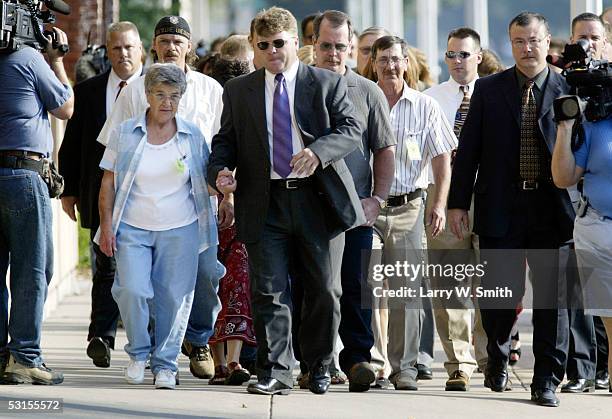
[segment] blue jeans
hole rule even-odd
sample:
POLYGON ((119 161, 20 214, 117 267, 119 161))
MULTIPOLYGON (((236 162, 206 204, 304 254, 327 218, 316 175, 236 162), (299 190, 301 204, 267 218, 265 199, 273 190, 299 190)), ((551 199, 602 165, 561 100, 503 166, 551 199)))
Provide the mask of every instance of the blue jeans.
POLYGON ((47 287, 51 279, 53 267, 52 214, 47 186, 36 172, 23 169, 0 168, 0 362, 10 352, 19 364, 29 367, 39 367, 42 363, 40 341, 44 304, 47 293, 47 287), (6 274, 9 257, 11 270, 10 286, 11 302, 10 323, 8 319, 8 293, 6 281, 6 274), (8 344, 8 335, 12 338, 8 344))
POLYGON ((195 287, 194 299, 187 329, 185 340, 195 346, 204 346, 208 344, 208 340, 214 334, 214 328, 217 316, 221 309, 221 302, 218 296, 219 281, 225 274, 225 268, 217 259, 218 246, 211 246, 199 255, 197 277, 195 287))
POLYGON ((121 222, 117 232, 116 271, 115 281, 112 288, 112 294, 118 305, 129 342, 124 348, 132 360, 145 361, 151 352, 151 370, 155 374, 162 369, 178 370, 177 358, 186 329, 193 299, 198 260, 198 224, 195 222, 187 226, 164 231, 147 231, 121 222), (150 317, 154 319, 153 323, 155 343, 152 348, 148 327, 150 317))

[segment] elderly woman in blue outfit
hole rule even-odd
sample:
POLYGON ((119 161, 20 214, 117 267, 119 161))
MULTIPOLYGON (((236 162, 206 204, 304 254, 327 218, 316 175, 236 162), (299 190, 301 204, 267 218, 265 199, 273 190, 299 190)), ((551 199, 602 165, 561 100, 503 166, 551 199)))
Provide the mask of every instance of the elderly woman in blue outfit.
POLYGON ((97 236, 101 250, 109 256, 115 256, 117 272, 112 290, 113 297, 117 301, 128 339, 125 349, 130 358, 125 377, 128 383, 141 384, 144 378, 145 362, 149 355, 156 388, 174 388, 176 384, 177 359, 190 315, 198 266, 198 253, 218 244, 217 229, 205 176, 209 153, 205 140, 197 127, 176 115, 179 102, 187 87, 184 71, 172 64, 154 64, 145 76, 145 90, 149 106, 145 114, 122 123, 113 134, 99 165, 104 171, 100 195, 100 208, 101 224, 97 236), (147 328, 150 317, 153 321, 153 343, 147 328))
MULTIPOLYGON (((609 372, 612 377, 612 311, 612 114, 606 119, 595 122, 584 123, 584 141, 573 152, 571 146, 571 136, 574 120, 560 121, 552 162, 552 174, 556 186, 564 188, 574 185, 583 177, 584 181, 581 202, 574 225, 574 240, 579 272, 584 295, 584 305, 585 313, 600 316, 609 338, 608 363, 609 372)), ((612 394, 612 381, 609 389, 612 394)))

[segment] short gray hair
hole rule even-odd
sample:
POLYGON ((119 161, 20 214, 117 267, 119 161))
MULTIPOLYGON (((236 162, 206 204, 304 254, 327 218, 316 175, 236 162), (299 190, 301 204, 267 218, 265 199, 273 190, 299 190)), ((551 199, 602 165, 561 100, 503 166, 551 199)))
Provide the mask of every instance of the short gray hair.
POLYGON ((139 32, 137 26, 133 23, 129 21, 122 21, 116 22, 110 24, 107 29, 107 43, 109 42, 111 33, 116 33, 133 32, 140 38, 139 32))
POLYGON ((184 71, 174 64, 170 63, 156 63, 151 66, 147 72, 145 78, 145 93, 150 94, 156 85, 163 84, 178 88, 182 96, 185 93, 187 85, 184 71))

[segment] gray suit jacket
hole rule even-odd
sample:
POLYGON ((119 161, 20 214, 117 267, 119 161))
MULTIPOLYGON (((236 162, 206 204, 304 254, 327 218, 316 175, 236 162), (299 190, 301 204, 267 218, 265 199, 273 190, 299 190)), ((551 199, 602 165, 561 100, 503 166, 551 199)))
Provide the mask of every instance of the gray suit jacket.
MULTIPOLYGON (((362 128, 353 115, 353 107, 347 95, 347 87, 343 77, 329 71, 306 66, 300 63, 296 81, 294 111, 297 122, 304 144, 317 155, 321 163, 313 175, 322 201, 329 211, 329 216, 324 220, 332 237, 348 229, 365 223, 365 217, 350 173, 342 158, 360 146, 362 128)), ((208 168, 208 183, 214 187, 217 173, 224 168, 237 169, 236 176, 238 184, 235 201, 237 232, 239 240, 249 243, 258 241, 266 220, 269 201, 271 167, 265 108, 265 70, 261 69, 255 72, 229 81, 225 86, 223 97, 224 105, 219 133, 212 139, 212 152, 208 168)))

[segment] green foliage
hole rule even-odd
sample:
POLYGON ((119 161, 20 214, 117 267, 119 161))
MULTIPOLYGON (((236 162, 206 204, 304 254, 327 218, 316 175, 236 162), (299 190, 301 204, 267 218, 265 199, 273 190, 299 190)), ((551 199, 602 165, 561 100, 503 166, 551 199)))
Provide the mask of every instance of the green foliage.
POLYGON ((180 8, 180 0, 172 0, 170 7, 164 7, 165 2, 161 0, 120 0, 120 19, 133 22, 139 29, 140 35, 147 51, 149 50, 152 41, 155 25, 159 19, 167 15, 178 15, 180 8))

